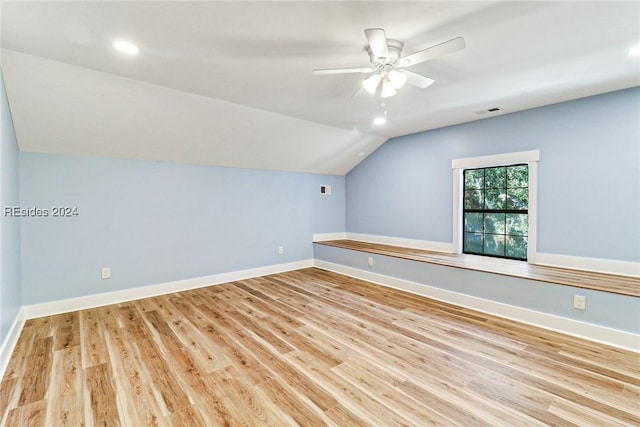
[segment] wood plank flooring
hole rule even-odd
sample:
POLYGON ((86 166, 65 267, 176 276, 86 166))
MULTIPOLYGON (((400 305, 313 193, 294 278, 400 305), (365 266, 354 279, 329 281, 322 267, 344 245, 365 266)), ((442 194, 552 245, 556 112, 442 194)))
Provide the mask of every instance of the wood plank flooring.
POLYGON ((533 264, 521 261, 463 254, 453 254, 410 248, 348 240, 315 241, 316 244, 329 246, 404 259, 441 265, 445 266, 486 272, 538 281, 572 286, 580 288, 596 290, 625 295, 640 297, 640 277, 626 276, 547 266, 533 264))
POLYGON ((312 426, 484 426, 640 426, 640 355, 506 320, 317 269, 307 269, 27 321, 0 387, 0 423, 4 426, 312 426))

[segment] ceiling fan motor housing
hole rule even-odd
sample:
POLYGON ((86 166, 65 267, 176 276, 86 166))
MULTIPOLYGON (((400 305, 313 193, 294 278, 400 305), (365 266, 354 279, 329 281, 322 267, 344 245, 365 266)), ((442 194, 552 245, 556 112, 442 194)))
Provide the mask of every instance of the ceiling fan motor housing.
POLYGON ((393 39, 386 39, 389 54, 387 58, 375 58, 372 51, 370 46, 367 47, 367 51, 370 57, 370 61, 375 68, 381 68, 387 65, 395 65, 401 57, 401 53, 404 45, 401 41, 393 39))

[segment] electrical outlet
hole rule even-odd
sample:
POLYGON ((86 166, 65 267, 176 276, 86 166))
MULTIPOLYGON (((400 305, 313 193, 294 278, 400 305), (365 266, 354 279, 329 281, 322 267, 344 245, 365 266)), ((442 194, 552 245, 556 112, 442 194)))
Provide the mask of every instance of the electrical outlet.
POLYGON ((369 266, 373 266, 374 264, 374 262, 373 257, 368 257, 368 264, 369 266))
POLYGON ((101 278, 104 279, 109 279, 110 277, 110 268, 106 267, 103 267, 101 271, 101 278))
POLYGON ((586 310, 586 297, 582 295, 576 295, 578 294, 574 295, 573 307, 576 309, 581 310, 586 310))
POLYGON ((284 248, 283 246, 279 246, 278 249, 278 254, 280 255, 284 253, 284 248))

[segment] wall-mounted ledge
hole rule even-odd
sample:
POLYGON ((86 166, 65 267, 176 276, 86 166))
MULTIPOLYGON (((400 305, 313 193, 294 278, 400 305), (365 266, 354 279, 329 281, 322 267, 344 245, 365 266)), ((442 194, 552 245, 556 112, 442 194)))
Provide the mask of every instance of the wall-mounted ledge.
POLYGON ((428 241, 416 239, 394 237, 346 232, 338 233, 313 234, 314 242, 321 242, 337 240, 349 240, 375 244, 379 244, 393 246, 404 248, 409 248, 444 253, 455 253, 455 246, 451 243, 428 241))
POLYGON ((548 283, 572 286, 578 288, 594 290, 629 296, 640 297, 640 277, 606 273, 578 269, 562 268, 555 266, 538 265, 527 262, 462 254, 440 252, 411 247, 405 247, 345 239, 346 240, 316 241, 319 244, 387 256, 463 269, 479 271, 548 283))
MULTIPOLYGON (((619 276, 628 276, 632 278, 640 278, 640 263, 593 258, 570 256, 536 252, 530 257, 529 262, 524 264, 534 267, 539 266, 546 266, 572 270, 579 270, 583 272, 593 272, 619 276)), ((455 257, 466 256, 457 253, 455 245, 451 243, 436 242, 412 239, 344 232, 335 232, 336 233, 313 234, 313 241, 320 243, 330 241, 346 240, 364 243, 377 244, 397 247, 403 250, 413 250, 415 249, 450 254, 455 257)), ((514 261, 515 265, 521 265, 522 261, 514 261)), ((480 257, 484 260, 491 258, 480 257)), ((513 262, 506 260, 506 264, 513 262)), ((474 259, 474 256, 467 256, 474 259)))
POLYGON ((544 266, 558 267, 561 268, 603 273, 615 275, 628 276, 637 278, 640 277, 640 263, 613 260, 570 256, 537 252, 529 259, 529 263, 544 266))

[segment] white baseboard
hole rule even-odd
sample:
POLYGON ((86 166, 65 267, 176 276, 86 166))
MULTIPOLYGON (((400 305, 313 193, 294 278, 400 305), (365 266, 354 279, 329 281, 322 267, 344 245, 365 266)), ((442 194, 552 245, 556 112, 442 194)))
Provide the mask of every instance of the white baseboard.
POLYGON ((0 348, 0 379, 3 378, 11 356, 17 343, 25 322, 24 309, 21 307, 11 327, 0 348))
POLYGON ((447 243, 421 240, 413 239, 384 236, 355 233, 346 233, 347 239, 371 243, 375 243, 403 247, 425 250, 448 253, 453 253, 455 249, 453 243, 447 243))
POLYGON ((313 241, 316 242, 326 241, 337 240, 343 240, 347 239, 346 234, 347 236, 347 233, 341 232, 334 232, 336 233, 331 233, 313 234, 313 241))
POLYGON ((194 278, 117 291, 36 304, 23 306, 24 317, 28 319, 58 314, 108 305, 193 289, 235 281, 310 267, 314 264, 311 259, 262 267, 245 270, 194 278))
POLYGON ((573 269, 621 275, 636 277, 640 277, 640 263, 601 259, 561 255, 545 253, 535 253, 529 260, 530 264, 534 264, 573 269))
POLYGON ((410 281, 396 278, 320 260, 314 260, 314 266, 320 268, 386 286, 402 290, 505 318, 609 345, 640 353, 640 335, 574 320, 480 298, 410 281))

